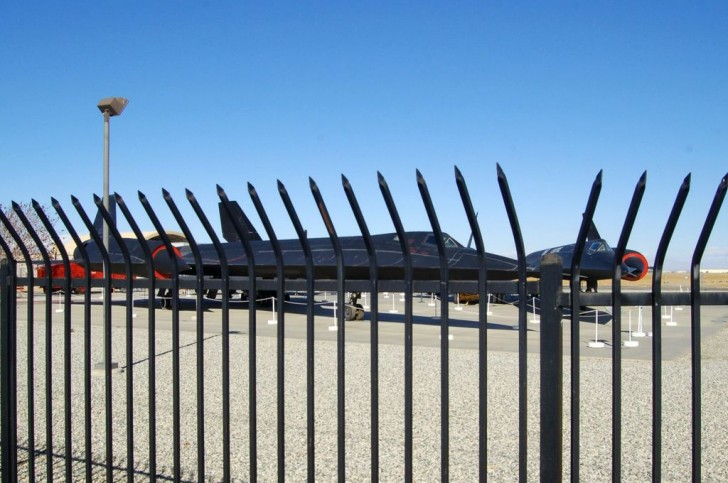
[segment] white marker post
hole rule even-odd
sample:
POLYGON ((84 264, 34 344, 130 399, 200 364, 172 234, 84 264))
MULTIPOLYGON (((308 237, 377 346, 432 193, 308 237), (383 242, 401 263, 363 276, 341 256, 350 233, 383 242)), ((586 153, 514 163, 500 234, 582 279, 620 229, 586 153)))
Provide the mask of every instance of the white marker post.
POLYGON ((631 309, 629 313, 628 334, 628 340, 623 342, 623 347, 628 348, 634 348, 639 346, 639 341, 632 340, 632 314, 631 309))
POLYGON ((337 306, 337 302, 334 302, 333 305, 333 325, 329 326, 328 329, 330 331, 338 331, 337 306))
POLYGON ((530 323, 535 324, 540 324, 540 320, 541 319, 536 316, 536 300, 535 296, 533 297, 532 298, 532 317, 529 321, 530 323))
POLYGON ((276 299, 275 297, 271 297, 272 307, 272 319, 270 319, 266 322, 270 325, 275 325, 277 324, 276 309, 276 299))
MULTIPOLYGON (((448 340, 452 341, 453 339, 454 341, 454 337, 453 335, 448 333, 448 340)), ((442 337, 442 333, 439 334, 439 338, 441 341, 442 337)))
POLYGON ((674 327, 678 325, 677 323, 678 322, 673 319, 673 306, 670 306, 670 313, 668 317, 670 319, 666 322, 666 326, 673 327, 674 327))
MULTIPOLYGON (((684 310, 682 306, 678 306, 674 308, 676 309, 674 310, 680 311, 684 310)), ((683 288, 681 284, 679 287, 680 294, 681 293, 683 292, 683 288)))
POLYGON ((58 293, 58 308, 54 311, 57 313, 62 313, 64 310, 62 301, 62 299, 63 301, 60 290, 58 293))
POLYGON ((388 311, 390 312, 388 313, 394 313, 392 314, 398 313, 398 310, 396 308, 396 303, 394 295, 392 298, 391 296, 392 302, 392 309, 388 311))
POLYGON ((633 333, 632 332, 632 336, 640 338, 647 336, 643 329, 643 327, 642 306, 638 306, 638 318, 637 331, 633 333))
MULTIPOLYGON (((598 311, 594 310, 595 316, 595 336, 594 340, 589 342, 587 345, 591 348, 604 348, 605 346, 604 342, 601 342, 598 338, 598 311)), ((573 318, 573 313, 572 316, 573 318)))

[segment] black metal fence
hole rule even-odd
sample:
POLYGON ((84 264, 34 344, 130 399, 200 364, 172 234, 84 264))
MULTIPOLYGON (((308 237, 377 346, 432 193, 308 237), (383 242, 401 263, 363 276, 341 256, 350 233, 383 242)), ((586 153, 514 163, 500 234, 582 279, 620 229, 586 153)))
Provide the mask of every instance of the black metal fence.
MULTIPOLYGON (((582 305, 612 307, 611 455, 613 480, 622 475, 622 306, 644 306, 652 308, 652 405, 651 478, 662 480, 662 337, 660 315, 663 306, 690 306, 692 381, 692 480, 702 480, 701 306, 728 305, 728 292, 700 290, 701 260, 726 192, 726 177, 721 180, 696 246, 690 271, 690 292, 663 292, 661 282, 665 255, 689 190, 689 177, 682 183, 652 265, 651 291, 621 291, 621 263, 645 187, 645 175, 638 182, 613 259, 611 289, 597 293, 580 292, 580 262, 601 188, 601 172, 594 182, 574 249, 568 291, 563 291, 561 260, 549 255, 542 260, 539 281, 527 278, 523 239, 505 175, 498 166, 498 179, 518 255, 515 280, 490 280, 483 239, 464 179, 456 168, 455 177, 478 256, 477 279, 451 279, 440 224, 423 177, 418 173, 418 185, 440 253, 439 273, 434 277, 416 277, 399 212, 384 178, 379 175, 379 186, 402 247, 402 277, 381 279, 375 245, 350 183, 341 178, 368 255, 369 277, 349 280, 340 242, 319 189, 312 180, 310 187, 331 241, 337 277, 317 279, 307 235, 285 187, 279 182, 279 193, 297 233, 306 261, 306 278, 286 278, 284 258, 276 233, 253 186, 248 190, 276 257, 276 277, 259 277, 249 232, 222 189, 217 188, 223 208, 230 214, 247 258, 247 276, 233 276, 221 241, 192 193, 185 194, 219 257, 219 277, 205 276, 195 237, 168 192, 163 197, 190 245, 197 269, 195 277, 174 273, 170 278, 155 277, 155 259, 148 247, 144 254, 148 277, 133 276, 131 257, 112 218, 98 197, 95 203, 123 252, 125 270, 122 278, 93 277, 87 269, 80 278, 72 276, 72 258, 40 204, 32 203, 45 229, 54 237, 61 259, 53 262, 32 225, 16 204, 17 216, 40 249, 45 276, 40 278, 18 227, 0 215, 9 237, 0 241, 6 255, 17 244, 24 256, 3 261, 0 275, 2 311, 2 481, 63 478, 67 481, 128 478, 204 480, 216 464, 214 478, 259 480, 260 440, 275 441, 277 479, 284 480, 292 451, 304 450, 305 477, 310 481, 323 477, 316 471, 321 459, 315 356, 316 346, 314 293, 325 291, 336 294, 336 306, 346 307, 346 292, 372 293, 369 320, 368 434, 351 435, 347 426, 347 324, 343 310, 336 311, 336 476, 345 482, 351 459, 365 459, 373 482, 381 477, 380 344, 381 313, 378 293, 403 293, 402 339, 403 355, 401 479, 413 482, 415 473, 413 329, 417 322, 412 309, 418 293, 435 293, 442 302, 439 314, 439 478, 450 480, 450 332, 452 319, 448 299, 455 293, 477 293, 481 302, 494 293, 518 294, 518 454, 512 455, 521 482, 538 476, 528 469, 528 299, 537 293, 541 299, 540 360, 540 480, 557 481, 565 475, 578 482, 580 474, 581 355, 580 318, 573 315, 569 326, 570 407, 563 407, 562 311, 578 314, 582 305), (210 388, 205 374, 211 367, 207 355, 205 293, 221 292, 271 293, 281 302, 291 293, 305 294, 305 371, 289 372, 286 327, 292 317, 283 310, 276 310, 275 422, 261 429, 259 391, 258 349, 261 308, 252 303, 246 306, 247 328, 245 415, 230 400, 239 400, 241 388, 231 378, 231 348, 233 301, 223 294, 219 308, 221 346, 217 358, 222 379, 218 387, 210 388), (159 293, 163 293, 172 311, 164 311, 165 325, 171 332, 171 406, 160 407, 158 368, 159 293), (291 376, 305 381, 305 447, 295 447, 287 438, 286 414, 291 376), (184 290, 194 290, 195 372, 187 373, 182 366, 181 319, 185 314, 184 290), (246 474, 233 473, 239 449, 232 428, 241 416, 247 425, 246 474), (196 468, 183 458, 183 419, 196 421, 196 468), (123 372, 115 367, 112 338, 116 327, 125 328, 123 372), (222 461, 206 461, 206 446, 213 437, 222 442, 222 461), (369 438, 368 454, 352 454, 347 445, 355 437, 369 438), (97 368, 92 361, 92 342, 103 337, 103 364, 97 368), (192 407, 181 406, 189 380, 194 380, 195 401, 192 407), (205 392, 219 392, 219 412, 209 413, 205 392), (171 441, 158 438, 158 424, 171 421, 171 441), (143 327, 136 322, 139 294, 146 301, 143 327), (211 435, 207 426, 212 417, 219 421, 220 433, 211 435), (52 264, 64 265, 63 278, 52 277, 52 264), (72 363, 73 352, 83 352, 82 370, 72 363), (122 426, 112 415, 119 405, 126 417, 122 426), (59 310, 54 310, 53 287, 60 287, 59 310), (170 463, 157 464, 161 453, 171 449, 170 463), (138 334, 145 334, 147 347, 134 346, 138 334), (135 369, 141 358, 148 364, 145 375, 135 369), (122 398, 112 387, 124 378, 122 398), (126 447, 118 447, 117 432, 125 434, 126 447), (56 335, 61 334, 60 354, 54 352, 56 335), (568 410, 569 430, 562 428, 564 411, 568 410), (79 331, 83 334, 81 346, 71 340, 79 331), (95 430, 104 433, 103 444, 94 439, 95 430), (81 421, 74 414, 73 407, 83 407, 81 421), (94 301, 100 290, 105 295, 103 303, 94 301), (570 447, 563 447, 563 435, 569 435, 570 447), (82 320, 82 326, 73 325, 72 316, 82 320), (62 380, 55 378, 60 360, 62 380), (20 267, 27 269, 27 276, 18 276, 20 267), (71 391, 82 378, 81 391, 71 391), (561 462, 567 452, 568 468, 561 462)), ((480 302, 473 331, 477 331, 477 399, 471 407, 477 412, 477 479, 489 479, 488 410, 488 305, 480 302)), ((57 199, 51 203, 64 229, 80 248, 80 264, 91 266, 79 233, 89 232, 98 247, 104 245, 85 210, 75 197, 71 203, 85 226, 74 227, 57 199)), ((169 254, 175 249, 146 197, 138 198, 169 254)), ((147 247, 144 235, 120 195, 115 200, 141 247, 147 247)), ((105 274, 112 272, 110 256, 102 251, 105 274)))

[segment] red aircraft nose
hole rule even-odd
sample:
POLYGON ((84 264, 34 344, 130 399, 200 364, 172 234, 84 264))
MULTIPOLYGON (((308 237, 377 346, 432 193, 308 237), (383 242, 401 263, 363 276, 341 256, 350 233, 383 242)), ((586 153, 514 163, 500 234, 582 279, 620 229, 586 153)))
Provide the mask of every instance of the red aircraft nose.
POLYGON ((622 260, 622 280, 636 281, 645 277, 648 272, 649 265, 644 255, 638 252, 630 252, 625 254, 622 260))

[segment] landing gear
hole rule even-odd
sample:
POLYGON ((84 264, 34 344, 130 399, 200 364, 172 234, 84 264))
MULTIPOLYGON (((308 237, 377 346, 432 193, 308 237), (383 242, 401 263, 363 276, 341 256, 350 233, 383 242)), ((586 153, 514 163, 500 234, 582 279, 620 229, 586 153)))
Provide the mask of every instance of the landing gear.
POLYGON ((160 307, 163 309, 172 309, 171 294, 171 290, 159 289, 157 295, 159 299, 160 303, 160 307))
POLYGON ((587 278, 586 281, 586 293, 596 293, 598 290, 598 281, 595 279, 591 279, 587 278))
POLYGON ((356 311, 355 307, 346 304, 344 313, 345 317, 345 320, 350 321, 355 320, 356 317, 355 312, 356 311))
POLYGON ((363 320, 365 315, 363 306, 357 302, 361 297, 361 292, 351 292, 349 296, 349 300, 345 307, 345 320, 349 321, 358 320, 363 320))

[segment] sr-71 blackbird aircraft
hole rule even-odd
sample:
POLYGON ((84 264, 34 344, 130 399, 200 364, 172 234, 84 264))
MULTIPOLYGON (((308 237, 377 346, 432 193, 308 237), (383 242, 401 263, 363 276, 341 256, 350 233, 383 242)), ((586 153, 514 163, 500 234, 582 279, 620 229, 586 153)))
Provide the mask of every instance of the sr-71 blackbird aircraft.
MULTIPOLYGON (((586 292, 596 292, 598 280, 612 279, 612 265, 615 255, 614 251, 599 234, 593 222, 587 236, 587 241, 581 261, 580 268, 581 279, 586 281, 586 292)), ((548 253, 557 253, 562 259, 562 265, 564 269, 564 278, 569 278, 575 244, 561 246, 537 251, 530 254, 526 257, 527 271, 533 274, 539 272, 541 258, 548 253)), ((625 250, 621 265, 623 280, 634 281, 642 279, 648 273, 648 263, 645 257, 639 252, 632 250, 625 250)))
MULTIPOLYGON (((435 236, 432 232, 414 231, 406 233, 415 279, 439 279, 440 261, 435 236)), ((403 258, 400 242, 396 233, 372 235, 376 253, 380 279, 401 279, 403 275, 403 258)), ((596 288, 596 280, 611 278, 614 252, 602 239, 593 239, 582 259, 582 275, 587 281, 588 288, 596 288)), ((454 280, 476 280, 478 276, 478 259, 476 250, 462 245, 447 234, 443 234, 450 276, 454 280)), ((276 257, 271 243, 261 238, 237 203, 232 202, 237 214, 249 229, 250 243, 253 252, 257 277, 274 278, 276 274, 276 257)), ((369 258, 362 236, 339 237, 342 250, 346 279, 369 279, 369 258)), ((248 260, 231 222, 221 205, 220 212, 228 270, 231 276, 247 276, 248 260)), ((315 277, 319 279, 336 279, 336 257, 330 238, 313 238, 308 240, 312 253, 315 277)), ((307 265, 299 239, 279 240, 283 256, 285 278, 305 278, 307 265)), ((518 264, 515 259, 488 253, 486 257, 489 280, 512 280, 518 277, 518 264)), ((146 241, 153 258, 157 278, 168 278, 174 273, 175 264, 162 241, 146 241)), ((125 238, 124 242, 130 255, 132 275, 146 277, 148 273, 144 252, 137 238, 125 238)), ((212 244, 198 244, 202 262, 204 276, 221 277, 221 267, 217 252, 212 244)), ((622 261, 624 278, 632 281, 641 278, 647 273, 647 260, 636 251, 622 261)), ((174 247, 179 275, 196 275, 196 267, 191 249, 187 246, 174 247)), ((109 251, 112 273, 125 273, 126 269, 122 252, 116 240, 111 239, 109 251)), ((92 270, 103 270, 101 252, 93 240, 84 244, 92 270)), ((363 319, 363 310, 358 303, 359 293, 352 293, 348 304, 356 309, 346 311, 347 320, 363 319)), ((527 259, 527 273, 532 276, 538 276, 540 257, 545 251, 532 253, 527 259)), ((564 267, 570 267, 569 253, 573 253, 573 245, 548 249, 557 252, 564 258, 564 267)), ((84 263, 78 248, 74 254, 75 262, 84 263)))

